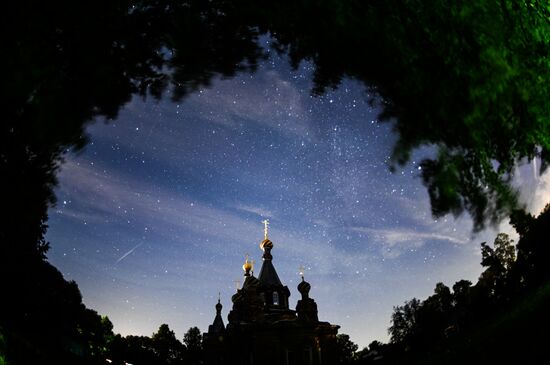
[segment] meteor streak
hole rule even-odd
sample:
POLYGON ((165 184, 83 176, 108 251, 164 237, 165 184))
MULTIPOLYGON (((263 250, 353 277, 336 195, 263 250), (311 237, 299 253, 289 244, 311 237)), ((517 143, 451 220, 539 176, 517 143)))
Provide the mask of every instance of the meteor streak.
POLYGON ((135 246, 120 257, 116 262, 117 263, 121 262, 121 261, 129 255, 140 246, 144 243, 143 242, 135 246))

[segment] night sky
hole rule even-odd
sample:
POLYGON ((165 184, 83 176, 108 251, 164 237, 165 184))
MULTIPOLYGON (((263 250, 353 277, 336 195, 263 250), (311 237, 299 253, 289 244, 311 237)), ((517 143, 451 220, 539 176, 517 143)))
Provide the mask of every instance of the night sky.
MULTIPOLYGON (((310 96, 312 67, 306 63, 293 72, 285 60, 274 56, 260 66, 258 72, 216 81, 180 102, 135 99, 124 107, 116 121, 98 120, 88 128, 90 143, 80 154, 68 153, 59 175, 58 205, 50 210, 48 238, 52 245, 48 258, 70 280, 77 281, 86 305, 109 317, 118 333, 150 335, 166 322, 181 340, 188 327, 197 326, 204 332, 214 319, 216 300, 220 291, 225 323, 237 279, 242 282, 242 264, 247 253, 256 261, 256 274, 261 268, 263 218, 271 220, 269 238, 274 242, 273 262, 283 283, 291 289, 290 306, 294 308, 298 299, 299 267, 305 265, 305 279, 312 284, 311 296, 317 301, 320 319, 339 325, 362 348, 374 339, 387 341, 392 307, 412 298, 426 298, 439 280, 450 286, 459 279, 476 281, 481 271, 479 243, 493 240, 497 231, 490 228, 473 237, 470 217, 432 219, 428 197, 419 177, 419 160, 434 152, 430 147, 417 152, 409 164, 393 173, 389 172, 389 158, 395 138, 391 123, 378 123, 376 107, 368 106, 366 89, 354 81, 344 81, 340 88, 321 97, 310 96)), ((550 178, 533 180, 532 165, 517 171, 516 180, 531 211, 539 211, 550 198, 550 178)), ((510 232, 509 225, 499 229, 510 232)))

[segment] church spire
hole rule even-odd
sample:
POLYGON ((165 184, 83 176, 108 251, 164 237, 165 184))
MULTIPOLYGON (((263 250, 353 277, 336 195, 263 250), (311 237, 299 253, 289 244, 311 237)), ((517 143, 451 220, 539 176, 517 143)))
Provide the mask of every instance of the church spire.
POLYGON ((219 291, 218 296, 218 302, 215 307, 216 309, 216 314, 217 316, 221 316, 221 312, 223 307, 221 303, 221 297, 220 299, 221 294, 219 291))
POLYGON ((296 311, 299 319, 303 321, 310 322, 318 323, 317 305, 313 299, 309 297, 309 293, 311 289, 311 285, 304 279, 304 268, 302 265, 300 268, 300 273, 302 280, 298 285, 298 290, 302 297, 298 302, 296 307, 296 311))
POLYGON ((265 285, 272 285, 283 286, 272 263, 273 256, 271 255, 271 251, 273 247, 273 243, 269 240, 268 235, 268 228, 269 222, 266 218, 262 223, 264 223, 264 240, 260 243, 260 247, 264 252, 263 257, 263 262, 258 279, 265 285))
POLYGON ((273 247, 273 243, 269 240, 268 235, 268 231, 269 221, 270 220, 266 219, 261 222, 264 224, 264 240, 260 243, 260 247, 264 252, 263 257, 264 261, 267 260, 271 260, 272 258, 271 254, 270 252, 273 247))
POLYGON ((221 333, 225 331, 225 326, 222 317, 221 313, 223 307, 220 300, 220 293, 218 293, 218 301, 216 305, 215 306, 216 311, 216 315, 212 325, 210 325, 208 330, 208 334, 217 334, 221 333))

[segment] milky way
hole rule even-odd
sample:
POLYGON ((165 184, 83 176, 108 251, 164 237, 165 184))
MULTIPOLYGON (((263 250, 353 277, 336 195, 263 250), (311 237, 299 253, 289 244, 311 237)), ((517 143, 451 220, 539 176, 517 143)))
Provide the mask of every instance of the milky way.
POLYGON ((480 270, 479 242, 494 239, 495 230, 487 230, 473 237, 469 217, 432 219, 427 194, 419 179, 419 159, 433 152, 429 147, 417 152, 409 164, 393 173, 388 170, 394 136, 391 123, 378 123, 376 106, 369 106, 367 91, 357 83, 346 79, 341 87, 320 97, 310 96, 312 68, 306 63, 293 72, 284 60, 275 56, 261 65, 255 74, 241 74, 226 80, 216 79, 212 86, 198 91, 180 102, 133 99, 114 121, 97 121, 88 128, 90 143, 81 154, 68 154, 59 176, 58 205, 50 210, 48 238, 53 246, 48 257, 67 277, 78 282, 86 305, 111 318, 118 333, 151 335, 164 322, 181 338, 188 328, 196 325, 204 331, 214 318, 217 296, 220 291, 226 319, 236 280, 242 278, 242 264, 247 253, 260 265, 261 252, 258 246, 263 237, 263 218, 269 218, 275 266, 283 283, 291 288, 290 306, 296 306, 299 266, 305 265, 305 277, 312 285, 311 296, 317 301, 320 319, 342 325, 341 332, 348 333, 361 347, 376 339, 386 341, 392 307, 414 297, 423 298, 431 294, 436 283, 442 281, 450 286, 459 279, 477 280, 480 270))

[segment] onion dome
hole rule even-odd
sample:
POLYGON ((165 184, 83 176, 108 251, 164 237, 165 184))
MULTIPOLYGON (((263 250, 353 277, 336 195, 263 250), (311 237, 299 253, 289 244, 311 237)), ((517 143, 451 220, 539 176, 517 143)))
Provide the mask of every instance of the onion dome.
POLYGON ((215 306, 216 310, 216 315, 212 325, 210 325, 208 330, 208 334, 220 334, 225 331, 225 326, 221 315, 222 307, 223 307, 220 301, 220 293, 218 296, 218 302, 215 306))
POLYGON ((273 248, 273 242, 266 238, 260 243, 260 247, 264 252, 273 248))
POLYGON ((249 256, 247 253, 246 257, 245 262, 242 267, 245 272, 245 276, 250 276, 250 272, 252 271, 253 273, 254 261, 249 260, 249 256))
POLYGON ((309 296, 309 292, 311 288, 311 285, 303 279, 302 280, 298 285, 298 290, 301 294, 303 298, 308 298, 309 296))

